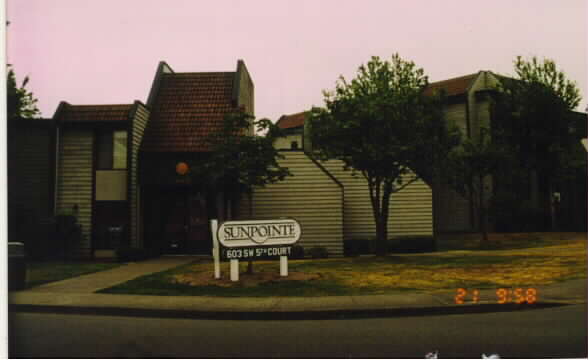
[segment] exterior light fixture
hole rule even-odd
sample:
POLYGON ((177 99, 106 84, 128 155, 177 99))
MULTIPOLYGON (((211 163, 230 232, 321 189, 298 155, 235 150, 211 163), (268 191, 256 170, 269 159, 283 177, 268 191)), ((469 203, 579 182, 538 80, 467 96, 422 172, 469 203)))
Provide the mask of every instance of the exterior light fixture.
POLYGON ((176 173, 180 175, 184 175, 188 173, 189 169, 189 167, 187 163, 183 162, 179 162, 176 166, 176 173))

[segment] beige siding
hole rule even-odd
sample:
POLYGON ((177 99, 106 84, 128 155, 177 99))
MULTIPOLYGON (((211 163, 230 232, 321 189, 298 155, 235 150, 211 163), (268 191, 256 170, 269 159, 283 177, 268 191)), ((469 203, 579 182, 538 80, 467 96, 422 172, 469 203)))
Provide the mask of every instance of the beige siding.
POLYGON ((464 137, 467 135, 466 109, 465 103, 460 103, 456 104, 452 104, 445 107, 445 116, 448 122, 458 127, 464 137))
MULTIPOLYGON (((436 206, 437 213, 436 218, 438 222, 437 229, 440 232, 469 231, 471 229, 470 212, 470 206, 468 200, 446 186, 439 186, 438 193, 435 198, 439 200, 436 206)), ((467 117, 466 113, 467 109, 465 102, 446 106, 445 111, 446 119, 451 123, 458 126, 463 137, 467 137, 467 117)))
POLYGON ((475 138, 479 137, 481 126, 488 127, 490 123, 489 120, 489 115, 490 105, 489 100, 485 99, 480 101, 476 99, 476 92, 496 88, 498 85, 498 79, 490 73, 483 70, 472 84, 468 93, 468 97, 470 112, 471 135, 475 138))
POLYGON ((57 194, 57 213, 67 212, 68 214, 73 209, 74 205, 78 205, 78 221, 81 225, 83 238, 80 247, 80 255, 90 255, 91 250, 92 198, 92 174, 93 158, 92 154, 93 142, 93 134, 91 130, 84 131, 80 130, 60 130, 59 143, 58 175, 57 194))
MULTIPOLYGON (((419 180, 411 184, 399 192, 391 195, 390 204, 390 210, 388 224, 388 237, 393 238, 403 236, 429 236, 433 234, 432 204, 432 192, 428 185, 419 180)), ((342 160, 329 160, 322 163, 325 168, 338 180, 344 185, 344 239, 367 239, 376 237, 375 223, 370 198, 368 184, 364 177, 360 174, 353 176, 351 171, 344 170, 342 160)))
POLYGON ((331 256, 341 256, 343 252, 343 193, 342 188, 302 151, 281 152, 286 158, 279 161, 280 165, 288 167, 293 176, 287 177, 284 181, 254 190, 253 197, 252 214, 249 214, 249 201, 245 198, 241 201, 240 218, 266 219, 270 218, 291 217, 299 221, 302 227, 302 237, 298 244, 308 249, 315 246, 325 246, 331 256))
POLYGON ((143 243, 141 233, 141 223, 139 196, 138 173, 138 158, 139 150, 147 122, 149 118, 149 110, 141 104, 137 104, 137 109, 132 123, 131 148, 128 155, 131 156, 129 173, 130 179, 129 199, 130 213, 130 242, 133 247, 142 247, 143 243))
MULTIPOLYGON (((436 205, 437 209, 438 229, 441 232, 472 231, 475 229, 477 221, 472 218, 470 201, 447 187, 440 187, 437 197, 439 204, 436 205)), ((470 127, 470 134, 474 139, 478 139, 481 127, 490 125, 490 103, 488 99, 480 100, 476 100, 476 92, 493 88, 497 86, 498 82, 495 76, 488 72, 480 72, 480 74, 474 81, 471 86, 467 95, 470 127)), ((460 127, 463 136, 467 136, 465 124, 467 120, 466 111, 466 103, 447 106, 446 111, 446 115, 447 119, 456 123, 460 127)), ((492 184, 489 178, 485 183, 491 190, 492 184)), ((490 195, 491 191, 487 193, 490 195)))
POLYGON ((293 135, 289 135, 278 138, 274 143, 274 148, 279 149, 291 149, 291 142, 296 141, 300 150, 303 146, 302 141, 302 135, 300 134, 291 134, 293 135))

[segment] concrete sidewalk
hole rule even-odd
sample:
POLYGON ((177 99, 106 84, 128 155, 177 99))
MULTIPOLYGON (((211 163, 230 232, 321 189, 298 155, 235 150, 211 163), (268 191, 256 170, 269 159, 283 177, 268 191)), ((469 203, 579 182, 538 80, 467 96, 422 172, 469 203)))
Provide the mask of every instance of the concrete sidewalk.
POLYGON ((93 293, 104 288, 108 288, 144 275, 163 271, 186 264, 197 259, 197 257, 187 256, 166 256, 140 262, 130 263, 111 269, 84 275, 51 283, 44 284, 24 292, 61 293, 93 293))
POLYGON ((473 302, 473 292, 465 295, 463 304, 455 304, 456 289, 450 289, 432 294, 402 291, 384 295, 309 297, 219 297, 197 296, 165 296, 98 294, 94 292, 132 279, 147 274, 166 270, 193 261, 195 257, 163 257, 142 262, 128 264, 117 268, 44 285, 34 288, 9 294, 10 309, 17 311, 72 313, 138 316, 241 319, 312 319, 360 316, 424 315, 429 314, 508 311, 566 304, 586 303, 586 279, 577 279, 545 286, 536 286, 537 302, 533 304, 517 304, 514 294, 506 304, 498 304, 496 289, 480 290, 477 301, 473 302))

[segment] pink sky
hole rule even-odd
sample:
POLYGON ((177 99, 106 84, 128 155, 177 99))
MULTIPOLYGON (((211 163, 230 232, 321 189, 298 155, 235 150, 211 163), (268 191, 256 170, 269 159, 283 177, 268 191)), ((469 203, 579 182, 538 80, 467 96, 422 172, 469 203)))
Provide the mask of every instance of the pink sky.
MULTIPOLYGON (((13 64, 18 77, 30 76, 29 88, 38 98, 43 117, 52 117, 60 100, 75 104, 130 103, 136 100, 145 102, 159 61, 164 60, 177 72, 235 71, 237 59, 244 60, 255 82, 256 115, 276 121, 280 115, 298 112, 323 103, 322 90, 332 90, 339 75, 352 78, 360 64, 367 62, 374 54, 388 59, 394 51, 423 68, 432 82, 488 69, 506 75, 513 75, 513 60, 517 55, 553 58, 569 78, 577 82, 583 98, 587 96, 586 32, 587 8, 585 0, 411 1, 344 1, 340 0, 298 1, 252 0, 246 1, 118 0, 7 0, 8 37, 7 60, 13 64)), ((587 105, 584 98, 578 109, 583 111, 587 105)))

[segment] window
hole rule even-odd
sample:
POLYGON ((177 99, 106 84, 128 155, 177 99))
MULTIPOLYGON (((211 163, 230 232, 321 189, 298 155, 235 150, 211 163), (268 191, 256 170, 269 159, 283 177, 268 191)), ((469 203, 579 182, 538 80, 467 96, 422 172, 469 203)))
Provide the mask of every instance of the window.
POLYGON ((127 169, 127 131, 115 131, 113 134, 113 169, 127 169))
POLYGON ((106 131, 98 134, 97 141, 97 169, 105 170, 120 169, 127 169, 127 131, 106 131))

